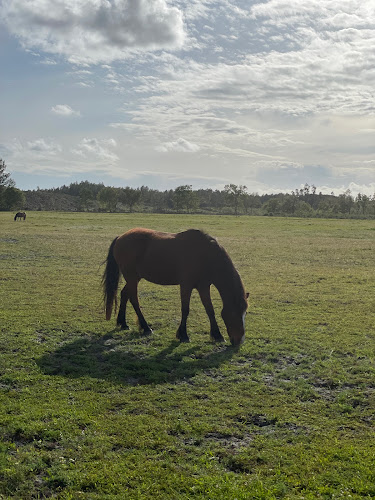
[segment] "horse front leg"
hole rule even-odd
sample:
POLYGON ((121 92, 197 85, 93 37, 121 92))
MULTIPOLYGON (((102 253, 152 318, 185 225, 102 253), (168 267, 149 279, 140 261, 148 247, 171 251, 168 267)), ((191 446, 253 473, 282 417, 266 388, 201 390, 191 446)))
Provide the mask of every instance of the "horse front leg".
POLYGON ((225 342, 224 338, 220 332, 216 319, 214 310, 211 299, 210 292, 210 285, 198 287, 198 291, 203 305, 205 309, 209 319, 210 323, 210 335, 212 340, 218 342, 225 342))
POLYGON ((121 299, 120 306, 117 318, 117 325, 118 325, 124 330, 129 330, 129 327, 126 321, 126 305, 129 297, 128 296, 128 285, 126 284, 123 288, 121 292, 121 299))
POLYGON ((129 299, 137 315, 140 327, 146 335, 147 334, 152 333, 152 330, 146 321, 143 315, 139 304, 138 293, 138 284, 139 280, 132 282, 128 282, 128 293, 129 299))
POLYGON ((187 334, 187 327, 186 329, 188 315, 189 315, 190 304, 190 300, 192 291, 192 288, 181 285, 180 287, 181 305, 181 321, 178 329, 176 334, 176 338, 182 342, 190 342, 189 338, 187 334))

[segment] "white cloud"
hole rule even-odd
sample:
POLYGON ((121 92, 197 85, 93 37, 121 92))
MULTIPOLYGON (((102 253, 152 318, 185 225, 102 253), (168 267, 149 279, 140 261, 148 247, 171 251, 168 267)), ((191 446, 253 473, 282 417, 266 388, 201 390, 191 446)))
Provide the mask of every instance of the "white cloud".
POLYGON ((57 65, 57 62, 55 60, 48 58, 46 58, 42 60, 41 59, 40 64, 42 64, 48 66, 53 66, 57 65))
POLYGON ((107 171, 109 166, 115 166, 118 160, 118 156, 113 151, 117 146, 116 140, 112 139, 85 138, 81 140, 75 149, 71 150, 67 147, 59 144, 54 139, 46 138, 39 138, 25 142, 15 139, 9 143, 0 144, 0 152, 3 148, 7 155, 7 164, 12 171, 26 173, 34 173, 61 176, 87 172, 102 172, 107 171))
MULTIPOLYGON (((144 97, 139 96, 138 106, 132 106, 128 113, 132 118, 131 122, 123 125, 124 130, 159 144, 157 150, 172 150, 177 144, 167 141, 167 137, 181 137, 213 155, 233 155, 234 161, 259 156, 268 157, 279 164, 323 164, 330 168, 345 168, 357 159, 362 165, 373 152, 371 133, 361 132, 368 121, 366 117, 375 115, 375 104, 373 99, 375 56, 375 5, 369 0, 349 0, 343 4, 336 0, 327 2, 298 0, 295 4, 285 0, 273 0, 256 4, 245 13, 242 8, 237 18, 253 18, 258 24, 254 35, 264 39, 263 49, 245 52, 234 60, 224 59, 209 64, 188 58, 182 60, 171 55, 158 61, 159 78, 143 79, 137 90, 142 90, 144 97), (275 45, 269 44, 269 39, 275 35, 275 45), (330 126, 323 125, 326 118, 332 122, 330 126)), ((214 2, 208 0, 202 3, 192 2, 188 8, 190 19, 207 16, 214 2)), ((230 11, 226 1, 222 0, 216 4, 230 11)), ((259 169, 259 163, 253 162, 248 168, 259 169)))
POLYGON ((77 87, 88 88, 89 88, 93 86, 93 83, 88 82, 84 82, 80 81, 82 82, 77 82, 76 85, 77 87))
POLYGON ((77 63, 92 63, 109 62, 127 57, 131 52, 147 50, 170 49, 181 47, 185 37, 182 14, 178 8, 170 6, 165 0, 4 0, 2 16, 10 32, 17 36, 27 48, 33 48, 66 57, 69 61, 77 63))
POLYGON ((193 153, 198 152, 201 148, 196 144, 194 144, 182 138, 180 138, 175 141, 163 143, 162 145, 156 147, 156 150, 160 152, 174 152, 193 153))
MULTIPOLYGON (((61 145, 53 139, 49 138, 38 138, 33 140, 23 141, 15 139, 3 145, 7 156, 7 163, 12 171, 27 173, 32 173, 40 171, 53 171, 55 170, 53 166, 55 163, 60 161, 60 158, 63 153, 63 149, 61 145)), ((2 149, 0 144, 0 150, 2 149)), ((59 167, 61 171, 61 165, 59 167)))
POLYGON ((55 142, 51 140, 47 140, 42 138, 31 141, 26 141, 26 147, 20 147, 16 149, 26 150, 38 154, 46 154, 55 155, 61 152, 62 149, 60 145, 55 142))
MULTIPOLYGON (((76 63, 63 75, 66 79, 58 89, 61 93, 55 102, 77 102, 82 95, 86 120, 76 120, 74 131, 69 120, 60 120, 63 168, 80 171, 104 169, 111 175, 121 176, 164 169, 165 177, 188 175, 198 180, 203 172, 205 177, 240 184, 286 188, 286 176, 292 189, 304 182, 342 188, 351 182, 361 187, 374 180, 375 80, 375 5, 373 0, 261 0, 3 0, 3 17, 10 31, 18 37, 33 58, 39 56, 39 63, 47 55, 30 50, 42 50, 76 63), (108 134, 108 126, 116 142, 88 138, 93 130, 98 138, 108 134), (83 67, 93 63, 101 63, 96 67, 83 67), (125 175, 124 164, 131 166, 125 175)), ((51 108, 53 113, 69 117, 79 113, 64 103, 51 108)), ((57 75, 61 65, 37 67, 44 75, 57 75)), ((28 154, 42 154, 43 144, 34 144, 31 149, 26 143, 28 154)), ((22 134, 15 125, 11 135, 22 134)), ((38 135, 43 136, 49 133, 46 126, 38 135)), ((25 126, 22 137, 29 137, 25 126)))
POLYGON ((188 20, 205 19, 213 20, 218 12, 226 17, 232 18, 235 17, 245 18, 249 16, 247 5, 245 0, 244 9, 234 3, 240 3, 232 0, 174 0, 184 11, 185 16, 188 20))
POLYGON ((83 158, 93 158, 102 160, 109 163, 115 162, 119 159, 117 155, 111 150, 117 146, 116 142, 113 138, 108 139, 84 138, 79 144, 72 152, 79 156, 83 158))
MULTIPOLYGON (((368 196, 373 196, 375 193, 375 183, 361 185, 354 182, 350 182, 349 184, 336 186, 336 187, 321 185, 323 186, 317 186, 317 193, 322 192, 322 194, 331 194, 333 191, 336 196, 344 193, 348 190, 350 190, 352 196, 355 197, 359 194, 364 194, 368 196)), ((302 185, 299 187, 303 187, 302 185)))
POLYGON ((69 116, 80 116, 80 112, 78 111, 73 110, 69 105, 63 104, 59 104, 57 105, 56 105, 51 108, 51 112, 60 116, 68 117, 69 116))

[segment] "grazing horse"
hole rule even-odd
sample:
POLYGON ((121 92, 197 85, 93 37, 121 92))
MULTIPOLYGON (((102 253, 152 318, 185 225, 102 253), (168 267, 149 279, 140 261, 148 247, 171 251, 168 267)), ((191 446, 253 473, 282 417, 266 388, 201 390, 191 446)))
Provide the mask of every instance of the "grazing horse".
POLYGON ((222 315, 232 346, 243 343, 245 336, 245 320, 248 294, 246 294, 240 277, 229 256, 222 246, 214 238, 199 230, 191 229, 176 234, 162 232, 141 228, 135 228, 114 239, 109 249, 103 279, 104 297, 107 321, 111 318, 113 303, 117 304, 117 290, 121 272, 126 282, 121 292, 121 300, 116 323, 123 329, 129 328, 126 322, 126 303, 130 301, 137 315, 140 327, 146 333, 152 332, 141 311, 138 299, 138 283, 143 278, 150 282, 162 285, 180 285, 181 307, 182 317, 176 336, 181 342, 189 342, 186 326, 192 289, 197 289, 210 321, 210 333, 212 340, 220 342, 224 341, 217 324, 210 294, 211 283, 218 289, 223 303, 222 315))
POLYGON ((21 219, 25 220, 26 218, 26 213, 24 212, 17 212, 14 218, 15 222, 17 219, 21 219))

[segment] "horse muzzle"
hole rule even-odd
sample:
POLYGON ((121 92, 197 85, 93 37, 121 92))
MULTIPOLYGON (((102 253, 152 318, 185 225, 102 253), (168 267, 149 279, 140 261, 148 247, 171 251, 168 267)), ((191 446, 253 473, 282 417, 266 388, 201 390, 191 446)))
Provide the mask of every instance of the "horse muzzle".
POLYGON ((235 346, 239 346, 243 344, 245 340, 245 334, 243 334, 243 336, 239 339, 230 339, 232 346, 237 347, 235 346))

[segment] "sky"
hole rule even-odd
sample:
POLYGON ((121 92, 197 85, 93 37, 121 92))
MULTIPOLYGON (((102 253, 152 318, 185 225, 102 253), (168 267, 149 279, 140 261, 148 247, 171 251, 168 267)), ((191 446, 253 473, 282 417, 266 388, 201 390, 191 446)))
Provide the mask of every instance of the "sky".
POLYGON ((288 192, 309 183, 324 193, 375 193, 375 1, 369 0, 0 0, 0 154, 19 189, 49 188, 86 180, 112 186, 148 187, 162 190, 188 184, 195 188, 221 189, 227 184, 245 185, 250 193, 288 192))

